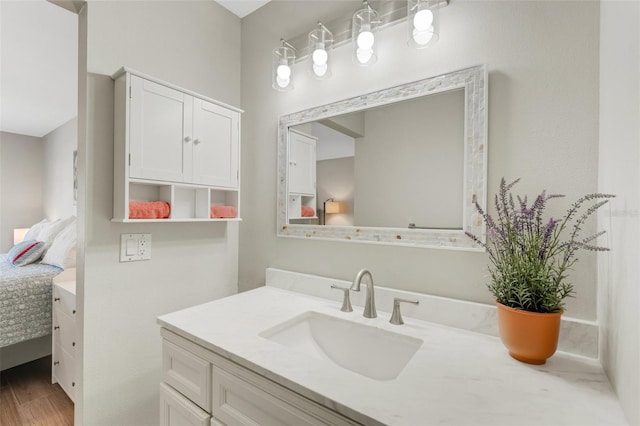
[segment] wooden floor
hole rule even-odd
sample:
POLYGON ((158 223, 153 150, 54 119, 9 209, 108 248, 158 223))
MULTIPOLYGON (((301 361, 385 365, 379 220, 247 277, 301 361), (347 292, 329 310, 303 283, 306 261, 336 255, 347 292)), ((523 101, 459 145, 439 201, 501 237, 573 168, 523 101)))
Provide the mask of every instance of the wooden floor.
POLYGON ((51 358, 50 356, 0 372, 0 426, 12 426, 35 425, 41 426, 58 425, 73 425, 73 404, 58 384, 51 384, 51 358))

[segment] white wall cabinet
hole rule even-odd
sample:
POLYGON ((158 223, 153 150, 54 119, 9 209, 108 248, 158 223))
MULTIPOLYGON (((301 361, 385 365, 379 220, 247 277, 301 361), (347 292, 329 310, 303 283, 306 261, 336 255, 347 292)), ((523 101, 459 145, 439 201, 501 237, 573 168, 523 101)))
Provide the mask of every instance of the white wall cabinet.
POLYGON ((316 197, 316 146, 317 138, 290 128, 289 132, 288 167, 288 219, 298 219, 302 218, 302 207, 309 207, 313 208, 316 214, 312 217, 306 217, 305 219, 317 218, 316 197))
POLYGON ((75 268, 64 271, 53 279, 52 324, 52 383, 58 383, 73 402, 76 383, 75 373, 76 359, 76 329, 75 325, 76 303, 75 289, 76 283, 75 268))
POLYGON ((209 417, 211 426, 238 425, 289 425, 293 426, 316 425, 356 425, 357 423, 229 360, 163 328, 161 332, 163 339, 163 382, 160 386, 161 425, 166 426, 189 425, 199 425, 209 417))
POLYGON ((227 220, 231 219, 211 219, 210 207, 214 205, 233 206, 238 212, 237 217, 230 220, 239 220, 240 115, 242 111, 203 96, 125 68, 114 75, 115 84, 114 139, 114 209, 113 216, 115 221, 186 221, 227 220), (129 219, 129 201, 163 201, 170 204, 172 210, 168 219, 129 219))

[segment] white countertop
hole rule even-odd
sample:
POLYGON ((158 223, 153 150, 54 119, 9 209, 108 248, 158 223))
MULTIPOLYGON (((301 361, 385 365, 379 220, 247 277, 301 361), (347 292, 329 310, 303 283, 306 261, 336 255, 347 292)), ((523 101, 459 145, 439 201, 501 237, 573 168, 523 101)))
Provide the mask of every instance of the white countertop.
POLYGON ((512 359, 498 338, 413 319, 404 315, 405 325, 397 326, 388 323, 390 314, 379 310, 377 319, 362 318, 362 308, 354 306, 354 313, 343 313, 336 302, 270 287, 264 287, 159 317, 161 326, 350 418, 365 424, 428 425, 432 424, 585 425, 626 424, 620 405, 599 362, 558 352, 542 366, 532 366, 512 359), (344 369, 330 362, 313 358, 261 337, 259 333, 307 311, 314 311, 422 339, 424 343, 397 378, 390 381, 378 381, 344 369))

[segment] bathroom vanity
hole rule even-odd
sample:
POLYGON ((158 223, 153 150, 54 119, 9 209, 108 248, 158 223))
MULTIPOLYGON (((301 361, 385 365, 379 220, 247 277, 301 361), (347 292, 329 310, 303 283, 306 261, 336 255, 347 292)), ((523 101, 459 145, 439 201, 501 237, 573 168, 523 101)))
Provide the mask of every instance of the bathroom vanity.
MULTIPOLYGON (((161 425, 187 424, 210 425, 243 424, 331 424, 340 425, 512 424, 626 424, 621 408, 599 363, 595 360, 559 352, 540 367, 523 364, 511 358, 497 338, 412 318, 414 306, 406 307, 404 326, 389 324, 390 313, 383 298, 379 301, 378 318, 362 318, 362 292, 354 294, 354 312, 340 312, 340 302, 276 287, 268 281, 265 287, 161 316, 158 320, 163 340, 163 382, 160 386, 161 425)), ((325 292, 324 286, 309 292, 320 295, 325 292)), ((346 282, 325 279, 329 282, 345 286, 346 282)))

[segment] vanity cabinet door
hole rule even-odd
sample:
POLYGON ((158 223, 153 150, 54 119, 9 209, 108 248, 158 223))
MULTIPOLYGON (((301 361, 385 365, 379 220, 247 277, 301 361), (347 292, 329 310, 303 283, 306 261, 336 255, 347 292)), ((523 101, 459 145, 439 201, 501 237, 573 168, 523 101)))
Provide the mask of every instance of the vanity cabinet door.
POLYGON ((129 177, 134 178, 178 182, 189 182, 191 175, 192 143, 192 119, 193 100, 192 96, 131 74, 129 101, 130 105, 129 134, 129 177))
POLYGON ((239 124, 239 113, 198 98, 194 98, 193 141, 193 183, 215 186, 233 188, 238 188, 239 124))
POLYGON ((303 194, 315 196, 316 192, 316 138, 296 131, 289 130, 289 193, 298 194, 303 194))
POLYGON ((160 388, 160 426, 209 426, 211 418, 209 414, 183 396, 165 383, 161 383, 160 388))

